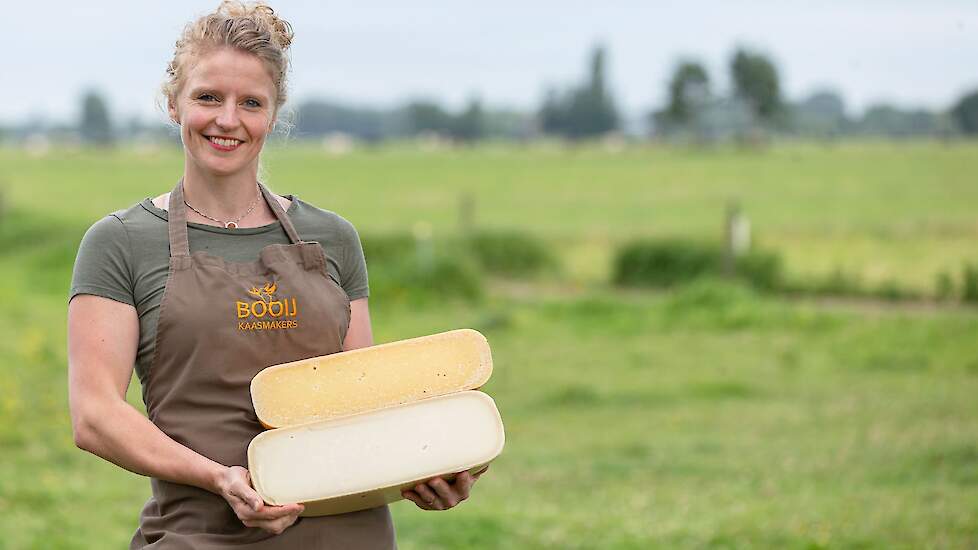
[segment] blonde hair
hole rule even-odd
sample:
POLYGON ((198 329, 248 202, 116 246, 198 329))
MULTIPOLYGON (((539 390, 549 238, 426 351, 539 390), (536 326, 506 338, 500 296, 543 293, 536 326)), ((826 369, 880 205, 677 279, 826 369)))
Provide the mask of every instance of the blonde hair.
POLYGON ((173 104, 196 58, 213 50, 226 47, 252 54, 264 63, 275 85, 275 113, 287 100, 286 77, 289 65, 287 51, 294 37, 291 25, 276 15, 272 8, 260 2, 247 2, 223 0, 214 13, 203 16, 188 24, 175 44, 174 55, 167 68, 168 76, 161 89, 165 100, 169 105, 173 104))

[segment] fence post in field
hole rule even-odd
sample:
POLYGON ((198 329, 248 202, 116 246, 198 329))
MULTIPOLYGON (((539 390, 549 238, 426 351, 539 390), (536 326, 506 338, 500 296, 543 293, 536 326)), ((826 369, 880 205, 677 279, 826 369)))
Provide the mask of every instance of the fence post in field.
POLYGON ((731 277, 736 275, 736 259, 747 252, 750 248, 751 244, 750 224, 748 218, 742 213, 739 203, 735 200, 730 200, 727 205, 726 214, 723 264, 723 271, 725 275, 731 277))

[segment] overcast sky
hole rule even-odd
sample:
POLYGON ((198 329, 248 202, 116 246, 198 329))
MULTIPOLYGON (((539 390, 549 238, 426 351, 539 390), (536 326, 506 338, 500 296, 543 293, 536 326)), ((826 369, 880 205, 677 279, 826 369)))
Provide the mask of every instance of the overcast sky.
MULTIPOLYGON (((548 85, 564 85, 582 78, 590 46, 603 42, 609 53, 608 79, 621 106, 631 117, 661 105, 670 72, 680 56, 702 60, 721 89, 727 86, 726 64, 735 45, 746 45, 770 54, 779 66, 785 93, 793 99, 827 86, 843 92, 851 113, 880 100, 907 107, 945 108, 965 91, 978 87, 978 0, 669 1, 496 0, 489 2, 435 0, 358 2, 273 0, 269 3, 294 26, 292 100, 326 97, 363 105, 390 106, 411 97, 431 97, 457 108, 475 94, 489 105, 535 109, 548 85)), ((84 2, 5 1, 3 29, 0 33, 0 122, 8 123, 39 115, 57 121, 77 118, 80 91, 92 86, 106 94, 117 119, 135 115, 163 120, 155 105, 157 90, 180 29, 193 17, 216 7, 217 1, 169 0, 165 1, 95 0, 84 2)))

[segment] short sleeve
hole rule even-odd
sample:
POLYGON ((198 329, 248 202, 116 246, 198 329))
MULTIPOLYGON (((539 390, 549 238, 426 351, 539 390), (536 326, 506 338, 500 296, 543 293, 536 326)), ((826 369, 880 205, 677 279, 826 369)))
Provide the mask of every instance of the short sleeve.
POLYGON ((131 305, 135 305, 131 248, 128 235, 122 221, 116 215, 109 215, 92 225, 85 234, 79 247, 74 266, 68 301, 80 294, 96 295, 131 305))
POLYGON ((341 287, 345 290, 351 301, 369 296, 369 286, 366 262, 359 236, 353 225, 344 219, 342 226, 343 240, 343 256, 340 268, 341 287))

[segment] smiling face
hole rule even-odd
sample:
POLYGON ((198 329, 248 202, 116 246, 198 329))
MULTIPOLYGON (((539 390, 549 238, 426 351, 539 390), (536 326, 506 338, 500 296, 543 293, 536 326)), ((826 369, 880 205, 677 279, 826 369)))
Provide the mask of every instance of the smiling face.
POLYGON ((188 171, 193 170, 216 176, 228 176, 250 170, 253 175, 257 173, 258 157, 275 117, 275 88, 272 78, 261 60, 250 54, 227 47, 206 53, 197 59, 168 108, 171 118, 180 124, 188 171))

